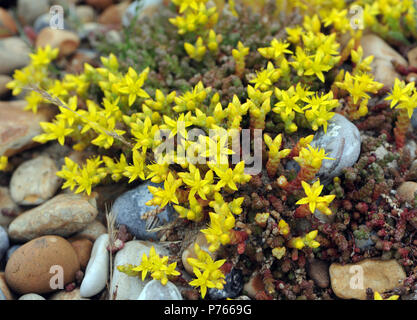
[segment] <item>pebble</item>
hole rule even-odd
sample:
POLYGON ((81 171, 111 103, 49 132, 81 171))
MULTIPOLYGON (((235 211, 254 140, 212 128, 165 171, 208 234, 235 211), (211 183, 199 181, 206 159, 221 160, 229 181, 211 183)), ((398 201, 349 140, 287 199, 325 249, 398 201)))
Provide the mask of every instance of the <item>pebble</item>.
POLYGON ((11 74, 15 69, 19 69, 24 67, 28 65, 30 61, 29 54, 31 53, 30 49, 26 43, 20 38, 15 36, 16 37, 9 37, 4 39, 0 39, 0 62, 1 60, 0 69, 0 74, 11 74))
POLYGON ((225 277, 226 284, 224 284, 224 288, 221 290, 213 288, 208 288, 208 295, 211 299, 216 300, 224 299, 229 298, 235 298, 240 295, 242 291, 244 283, 243 282, 243 278, 242 271, 238 269, 233 269, 225 277))
MULTIPOLYGON (((49 13, 45 13, 36 18, 35 22, 33 24, 33 29, 36 34, 39 34, 43 29, 48 28, 50 27, 51 17, 49 13)), ((64 22, 64 28, 66 27, 65 23, 65 19, 64 22)))
POLYGON ((415 192, 417 192, 417 183, 412 181, 405 181, 407 182, 403 182, 398 188, 397 191, 397 195, 404 200, 405 200, 411 203, 415 198, 416 197, 415 192))
POLYGON ((217 259, 216 258, 216 253, 214 252, 209 251, 209 245, 204 234, 199 232, 195 240, 183 251, 182 258, 182 262, 185 269, 190 275, 194 275, 193 268, 188 262, 188 258, 197 258, 197 256, 194 249, 195 247, 195 242, 199 245, 202 250, 204 250, 209 253, 213 260, 217 259))
POLYGON ((371 62, 372 72, 375 78, 375 81, 383 83, 386 86, 390 88, 392 87, 396 78, 402 78, 396 71, 391 61, 394 60, 401 64, 401 65, 408 66, 407 62, 400 54, 387 44, 384 40, 377 36, 373 34, 366 34, 361 39, 360 44, 363 48, 364 58, 368 56, 373 55, 374 59, 372 63, 371 62))
MULTIPOLYGON (((50 108, 40 108, 37 114, 34 114, 30 111, 25 111, 24 108, 27 104, 27 102, 23 100, 18 100, 16 101, 0 102, 0 156, 4 155, 11 156, 31 147, 39 145, 31 140, 43 132, 39 124, 41 122, 47 122, 53 117, 53 110, 50 108)), ((2 61, 2 50, 0 47, 0 61, 2 61)), ((0 72, 4 63, 0 63, 0 72)))
POLYGON ((81 239, 79 240, 75 240, 73 241, 69 240, 75 251, 78 257, 82 271, 86 268, 90 258, 93 245, 93 242, 87 239, 81 239))
POLYGON ((417 47, 413 48, 407 53, 407 55, 409 65, 413 67, 417 67, 417 47))
POLYGON ((46 300, 45 298, 37 294, 33 293, 29 293, 24 295, 23 295, 17 300, 46 300))
POLYGON ((323 184, 329 183, 333 177, 339 176, 344 168, 353 166, 355 164, 359 157, 361 149, 361 138, 360 133, 357 127, 343 116, 336 113, 333 118, 329 121, 326 134, 322 128, 316 133, 311 144, 314 147, 324 148, 329 157, 337 160, 323 160, 322 165, 318 174, 323 184))
POLYGON ((7 284, 4 272, 0 272, 0 300, 14 300, 13 294, 11 292, 7 284))
POLYGON ((117 270, 117 266, 126 264, 139 265, 141 262, 143 254, 148 255, 152 246, 154 246, 156 253, 160 255, 169 255, 169 252, 162 246, 155 243, 144 241, 135 240, 126 242, 124 248, 117 252, 113 264, 114 266, 113 275, 110 288, 110 300, 137 300, 145 285, 150 280, 146 279, 142 282, 139 277, 131 277, 117 270))
POLYGON ((138 2, 136 1, 131 3, 126 10, 122 18, 122 23, 124 27, 128 27, 133 19, 134 19, 137 14, 138 19, 142 16, 152 14, 152 12, 157 10, 160 5, 162 4, 163 0, 145 0, 138 2))
POLYGON ((32 25, 36 19, 36 18, 45 13, 49 12, 50 8, 49 0, 39 0, 35 1, 31 0, 18 0, 17 5, 17 14, 20 20, 25 24, 32 25))
POLYGON ((337 296, 342 299, 355 299, 366 300, 366 289, 369 288, 380 293, 392 290, 401 284, 406 277, 406 275, 401 265, 395 260, 390 260, 386 261, 371 259, 366 259, 358 263, 342 265, 334 262, 329 268, 332 289, 337 296), (361 283, 360 279, 363 274, 363 286, 360 287, 361 283))
POLYGON ((6 262, 10 259, 11 255, 19 248, 22 246, 20 245, 15 245, 11 246, 7 251, 6 254, 6 262))
POLYGON ((85 275, 81 284, 80 291, 81 297, 91 297, 97 294, 102 291, 105 287, 108 279, 109 271, 109 253, 107 247, 109 242, 109 238, 108 234, 104 234, 98 237, 93 246, 90 259, 86 268, 85 275))
POLYGON ((95 19, 95 13, 94 9, 90 6, 86 5, 78 5, 80 6, 76 6, 75 11, 77 16, 83 24, 84 23, 93 22, 95 19))
POLYGON ((36 47, 44 47, 49 44, 53 48, 59 48, 59 57, 64 57, 74 53, 80 44, 80 40, 77 34, 73 32, 66 30, 54 29, 48 28, 44 28, 39 34, 36 40, 36 47))
POLYGON ((54 236, 44 236, 32 240, 26 243, 16 250, 10 258, 6 265, 5 274, 6 280, 11 289, 20 294, 32 293, 43 294, 57 290, 50 285, 59 285, 57 270, 51 269, 54 266, 60 266, 63 270, 63 286, 74 281, 76 272, 80 269, 80 265, 76 253, 70 243, 62 237, 54 236))
POLYGON ((77 288, 71 291, 61 290, 53 294, 49 299, 50 300, 89 300, 91 299, 83 298, 81 295, 80 290, 81 289, 77 288))
POLYGON ((7 227, 14 218, 19 214, 20 210, 16 203, 13 200, 10 195, 9 189, 5 187, 0 187, 0 226, 7 227))
POLYGON ((150 280, 145 286, 137 299, 138 300, 183 300, 181 293, 178 289, 172 282, 168 281, 166 285, 162 285, 159 280, 150 280))
POLYGON ((121 3, 114 5, 112 5, 104 10, 104 12, 102 12, 98 18, 98 23, 105 25, 115 25, 119 26, 122 22, 122 18, 130 3, 126 2, 121 2, 121 3))
POLYGON ((315 259, 314 260, 308 263, 307 270, 309 276, 315 283, 315 284, 321 288, 328 288, 330 283, 329 272, 329 267, 327 263, 323 261, 315 259))
POLYGON ((9 94, 11 90, 6 87, 7 83, 8 83, 13 80, 12 79, 10 76, 6 75, 1 75, 0 73, 0 98, 5 96, 9 94))
POLYGON ((0 225, 0 261, 9 248, 10 244, 8 234, 6 230, 2 227, 0 225))
POLYGON ((18 30, 17 31, 17 26, 13 18, 8 12, 8 11, 2 8, 0 8, 0 38, 4 38, 12 36, 16 34, 17 34, 18 30))
POLYGON ((131 234, 142 240, 158 240, 157 232, 147 232, 148 229, 153 229, 169 222, 176 216, 171 206, 166 206, 164 211, 149 219, 142 219, 143 214, 144 214, 159 207, 153 206, 147 206, 145 203, 153 198, 153 195, 149 192, 148 187, 149 185, 156 186, 161 186, 148 181, 147 181, 136 188, 125 193, 118 197, 114 203, 112 209, 113 214, 116 216, 116 223, 119 225, 124 224, 131 234))
POLYGON ((81 195, 69 194, 60 194, 41 205, 35 208, 25 212, 12 221, 9 227, 9 235, 11 239, 18 241, 30 240, 43 235, 48 235, 52 234, 66 237, 84 228, 95 219, 98 213, 96 207, 94 198, 88 198, 81 195))
POLYGON ((93 242, 101 235, 107 233, 107 229, 106 228, 99 220, 96 220, 89 224, 88 224, 86 228, 85 228, 74 236, 73 238, 82 239, 87 239, 93 242))
POLYGON ((39 156, 35 158, 24 162, 14 171, 10 181, 10 193, 13 200, 20 205, 39 205, 50 199, 56 192, 59 188, 61 184, 61 179, 56 174, 58 171, 55 161, 48 156, 39 156))

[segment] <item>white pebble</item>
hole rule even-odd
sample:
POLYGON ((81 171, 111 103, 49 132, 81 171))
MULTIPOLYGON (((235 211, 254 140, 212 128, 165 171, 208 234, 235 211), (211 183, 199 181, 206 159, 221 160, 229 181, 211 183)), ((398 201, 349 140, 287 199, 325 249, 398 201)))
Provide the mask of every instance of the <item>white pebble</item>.
POLYGON ((97 238, 94 244, 89 262, 86 269, 85 276, 81 284, 80 293, 82 297, 91 297, 97 294, 105 288, 108 277, 109 271, 109 253, 107 247, 109 242, 109 238, 108 234, 103 234, 97 238))

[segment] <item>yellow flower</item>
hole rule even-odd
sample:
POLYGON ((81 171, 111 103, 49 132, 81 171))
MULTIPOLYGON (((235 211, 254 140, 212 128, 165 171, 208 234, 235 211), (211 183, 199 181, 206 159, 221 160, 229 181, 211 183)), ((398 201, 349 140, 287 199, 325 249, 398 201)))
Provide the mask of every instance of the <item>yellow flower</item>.
POLYGON ((333 200, 335 197, 335 195, 330 195, 319 197, 323 189, 323 185, 320 184, 320 180, 317 180, 310 188, 309 184, 303 181, 301 183, 307 197, 301 199, 296 202, 296 204, 308 204, 310 209, 311 213, 315 212, 316 208, 320 210, 323 214, 330 215, 332 214, 331 210, 327 207, 333 200))
POLYGON ((211 170, 207 171, 204 179, 201 179, 200 170, 190 163, 189 166, 189 172, 181 173, 178 174, 182 179, 184 183, 190 187, 189 199, 194 197, 196 193, 203 199, 207 201, 206 195, 210 194, 213 190, 212 186, 213 180, 213 171, 211 170))
POLYGON ((145 98, 151 98, 142 88, 143 85, 146 79, 150 69, 147 68, 138 76, 135 70, 131 68, 129 68, 128 72, 125 76, 121 85, 118 89, 120 93, 128 95, 128 103, 130 107, 135 101, 138 97, 145 98))
POLYGON ((1 156, 0 159, 0 171, 4 171, 7 168, 8 164, 8 158, 5 156, 1 156))
POLYGON ((31 62, 33 65, 37 67, 42 66, 46 66, 51 63, 51 61, 55 59, 58 56, 59 50, 58 48, 53 49, 48 45, 44 48, 39 47, 36 52, 35 54, 30 54, 31 62))
POLYGON ((200 248, 198 244, 195 244, 194 250, 198 258, 188 258, 187 261, 193 268, 193 271, 197 279, 195 279, 189 283, 191 286, 200 287, 201 296, 204 298, 206 294, 208 288, 214 288, 222 290, 226 282, 224 278, 226 277, 219 268, 227 261, 223 259, 223 260, 214 261, 208 253, 200 248))
POLYGON ((177 204, 179 203, 176 194, 177 189, 182 185, 182 179, 175 179, 172 173, 170 172, 167 177, 164 183, 164 189, 151 186, 148 186, 149 191, 154 195, 154 198, 146 203, 148 205, 157 205, 163 208, 169 203, 173 203, 177 204))
POLYGON ((388 298, 384 299, 382 297, 379 292, 375 291, 374 294, 374 300, 397 300, 399 299, 399 295, 393 295, 388 298))

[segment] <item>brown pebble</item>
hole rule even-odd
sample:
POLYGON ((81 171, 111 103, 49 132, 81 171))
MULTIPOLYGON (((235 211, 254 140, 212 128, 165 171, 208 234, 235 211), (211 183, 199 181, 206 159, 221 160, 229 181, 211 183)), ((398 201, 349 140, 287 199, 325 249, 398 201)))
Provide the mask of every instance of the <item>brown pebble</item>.
POLYGON ((20 294, 33 293, 41 294, 51 292, 56 290, 55 285, 59 284, 57 276, 59 271, 56 266, 62 267, 63 271, 63 286, 75 280, 75 274, 80 268, 80 264, 75 250, 67 240, 58 236, 44 236, 32 240, 23 245, 15 251, 8 261, 5 271, 5 276, 8 286, 14 291, 20 294))
POLYGON ((72 245, 78 257, 80 264, 82 270, 85 270, 91 255, 91 252, 93 244, 90 240, 86 239, 78 239, 80 240, 71 241, 71 245, 72 245))
POLYGON ((307 271, 310 278, 314 280, 315 284, 321 288, 325 288, 329 287, 330 282, 329 273, 329 267, 327 263, 323 261, 315 259, 308 264, 307 271))

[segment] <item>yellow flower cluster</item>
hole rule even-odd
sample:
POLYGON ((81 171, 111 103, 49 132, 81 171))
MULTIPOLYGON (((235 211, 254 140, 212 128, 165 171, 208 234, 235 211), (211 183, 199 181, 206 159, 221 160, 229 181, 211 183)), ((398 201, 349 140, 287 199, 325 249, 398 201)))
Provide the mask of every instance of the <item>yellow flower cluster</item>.
POLYGON ((179 276, 181 274, 176 269, 177 262, 168 264, 169 256, 164 256, 160 257, 156 252, 154 247, 152 245, 149 255, 143 254, 141 262, 139 265, 121 265, 116 268, 121 272, 128 274, 130 276, 138 276, 140 272, 142 280, 143 282, 149 273, 154 280, 159 280, 162 285, 166 285, 171 277, 179 276))
POLYGON ((220 34, 216 34, 213 28, 217 23, 218 19, 218 13, 216 5, 208 8, 207 4, 208 0, 174 0, 172 1, 178 8, 180 15, 170 19, 170 22, 178 28, 178 34, 183 35, 191 33, 197 35, 197 41, 193 44, 186 42, 184 45, 184 49, 191 58, 199 62, 202 61, 208 49, 211 52, 215 54, 218 52, 218 46, 222 41, 222 37, 220 34))
POLYGON ((190 285, 197 287, 200 287, 202 298, 206 296, 207 288, 214 288, 222 290, 226 281, 224 280, 225 276, 219 268, 224 264, 226 260, 222 259, 223 260, 214 261, 208 253, 200 248, 198 244, 195 244, 194 250, 198 258, 188 258, 187 261, 193 268, 193 271, 197 278, 191 281, 190 285))

